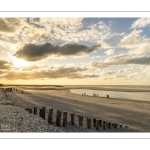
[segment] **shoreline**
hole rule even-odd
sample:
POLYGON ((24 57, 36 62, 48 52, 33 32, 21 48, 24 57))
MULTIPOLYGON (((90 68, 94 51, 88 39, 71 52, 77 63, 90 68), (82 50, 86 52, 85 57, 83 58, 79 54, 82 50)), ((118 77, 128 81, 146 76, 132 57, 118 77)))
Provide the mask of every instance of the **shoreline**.
MULTIPOLYGON (((142 102, 140 103, 145 102, 143 103, 147 102, 150 103, 150 101, 139 100, 127 99, 123 98, 125 99, 121 98, 115 98, 111 97, 107 98, 108 97, 94 96, 87 95, 82 97, 87 97, 98 98, 107 99, 114 100, 125 101, 123 100, 128 101, 136 102, 134 101, 138 102, 142 102)), ((80 94, 71 92, 69 89, 67 91, 73 94, 78 95, 82 95, 80 94)))
POLYGON ((68 89, 82 89, 93 90, 112 91, 127 92, 150 92, 150 90, 138 89, 127 89, 123 88, 125 89, 115 88, 107 88, 103 87, 105 88, 99 87, 94 87, 78 86, 67 86, 69 85, 61 86, 56 85, 54 86, 55 85, 50 85, 47 87, 46 87, 42 85, 38 86, 34 85, 27 86, 29 85, 25 86, 27 85, 17 85, 19 86, 14 85, 10 86, 12 85, 3 85, 2 87, 15 87, 31 90, 61 90, 65 89, 63 90, 68 89))

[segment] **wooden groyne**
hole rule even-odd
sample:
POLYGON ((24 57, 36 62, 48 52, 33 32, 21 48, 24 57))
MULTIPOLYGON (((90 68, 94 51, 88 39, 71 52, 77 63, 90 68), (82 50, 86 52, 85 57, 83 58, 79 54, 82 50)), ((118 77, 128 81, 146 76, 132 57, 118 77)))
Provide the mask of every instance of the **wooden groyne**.
POLYGON ((13 93, 24 94, 33 94, 31 93, 20 89, 14 88, 10 87, 12 88, 4 88, 4 91, 9 92, 11 92, 13 95, 13 93))
POLYGON ((115 130, 123 128, 127 128, 127 126, 124 126, 118 123, 115 123, 108 121, 100 119, 93 118, 89 117, 86 116, 86 117, 80 114, 76 114, 71 112, 68 112, 60 110, 56 110, 55 112, 56 112, 54 116, 54 112, 53 108, 46 110, 46 107, 39 107, 35 106, 32 108, 25 108, 25 110, 32 114, 39 115, 42 119, 46 120, 48 124, 58 126, 62 126, 64 127, 68 125, 74 126, 75 125, 83 127, 83 126, 88 129, 93 129, 93 128, 98 131, 99 130, 106 130, 115 129, 115 130), (82 120, 86 120, 85 122, 82 120), (92 122, 93 119, 93 124, 92 122), (76 116, 76 120, 75 118, 76 116), (37 113, 38 112, 40 113, 37 113))

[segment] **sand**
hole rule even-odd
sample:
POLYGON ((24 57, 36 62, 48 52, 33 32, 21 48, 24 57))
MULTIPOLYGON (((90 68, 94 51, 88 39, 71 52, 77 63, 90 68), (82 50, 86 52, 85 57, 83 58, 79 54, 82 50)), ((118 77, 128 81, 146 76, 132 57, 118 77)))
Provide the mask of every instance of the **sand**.
MULTIPOLYGON (((67 111, 68 113, 73 112, 77 115, 78 114, 83 115, 84 117, 84 125, 85 127, 86 117, 87 117, 105 120, 106 121, 121 124, 124 126, 129 126, 128 130, 123 129, 121 130, 109 130, 103 132, 118 132, 116 131, 123 132, 149 132, 150 130, 150 102, 142 101, 128 100, 100 98, 101 97, 83 96, 78 94, 74 94, 69 91, 69 86, 67 87, 51 87, 46 88, 38 87, 40 88, 35 87, 31 87, 27 88, 23 87, 15 87, 17 88, 21 88, 25 90, 25 91, 29 91, 32 92, 32 96, 31 94, 20 94, 16 93, 12 94, 8 92, 7 93, 7 94, 15 104, 15 106, 22 107, 26 107, 30 106, 31 107, 35 106, 35 105, 40 107, 45 105, 47 109, 52 108, 55 110, 59 109, 63 111, 67 111)), ((83 130, 77 130, 77 132, 81 131, 83 130)), ((91 131, 95 132, 95 129, 91 131)))

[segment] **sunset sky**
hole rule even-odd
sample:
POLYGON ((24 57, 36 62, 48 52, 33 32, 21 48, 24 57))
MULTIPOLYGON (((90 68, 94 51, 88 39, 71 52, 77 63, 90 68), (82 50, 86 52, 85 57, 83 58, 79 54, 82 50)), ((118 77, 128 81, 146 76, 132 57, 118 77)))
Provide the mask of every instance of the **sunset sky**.
POLYGON ((143 85, 150 84, 150 18, 0 18, 0 83, 5 84, 44 84, 49 85, 53 84, 66 85, 110 85, 127 84, 132 85, 136 84, 143 85))

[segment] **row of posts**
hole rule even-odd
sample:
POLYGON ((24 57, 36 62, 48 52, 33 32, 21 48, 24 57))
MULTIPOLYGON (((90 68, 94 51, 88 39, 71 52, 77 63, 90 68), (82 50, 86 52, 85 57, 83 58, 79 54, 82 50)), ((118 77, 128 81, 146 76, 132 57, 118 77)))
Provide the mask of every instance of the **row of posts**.
MULTIPOLYGON (((105 131, 107 127, 109 129, 112 128, 122 128, 122 125, 117 124, 115 123, 104 121, 97 119, 93 119, 93 126, 97 129, 95 130, 99 130, 100 126, 101 128, 102 126, 105 131)), ((56 126, 61 126, 61 117, 63 117, 63 126, 65 127, 67 124, 67 112, 62 112, 61 110, 57 110, 56 117, 56 126)), ((53 123, 53 109, 49 109, 48 114, 48 118, 47 120, 50 125, 54 124, 53 123)), ((45 120, 46 120, 46 107, 43 107, 39 109, 39 116, 45 120)), ((26 110, 30 113, 32 113, 36 115, 37 115, 37 107, 34 107, 33 112, 32 112, 32 108, 25 108, 25 110, 26 110)), ((70 113, 71 123, 71 125, 74 125, 75 123, 75 115, 74 113, 70 113)), ((81 115, 76 115, 78 116, 79 126, 83 126, 83 116, 81 115)), ((87 117, 87 128, 90 129, 91 127, 92 122, 91 118, 87 117)))
POLYGON ((13 88, 6 88, 5 91, 8 92, 18 93, 25 94, 33 94, 19 89, 13 88))
MULTIPOLYGON (((99 95, 97 94, 93 94, 93 97, 99 97, 99 95)), ((89 96, 85 94, 87 93, 82 93, 82 96, 89 96)), ((106 96, 109 100, 109 95, 107 95, 106 96)))

